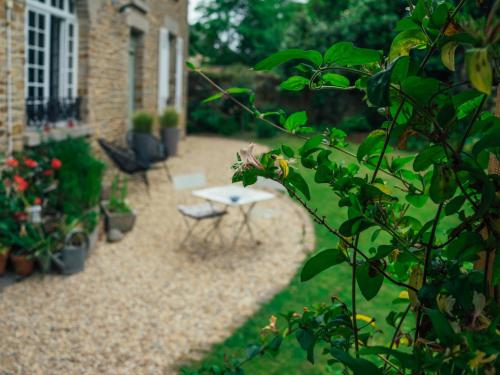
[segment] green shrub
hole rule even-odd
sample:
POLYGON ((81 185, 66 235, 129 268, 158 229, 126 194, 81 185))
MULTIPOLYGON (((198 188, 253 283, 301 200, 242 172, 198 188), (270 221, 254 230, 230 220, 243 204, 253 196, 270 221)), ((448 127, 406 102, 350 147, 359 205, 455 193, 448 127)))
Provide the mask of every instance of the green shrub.
POLYGON ((360 114, 358 114, 343 119, 336 127, 344 131, 349 133, 354 132, 369 132, 372 128, 370 124, 365 116, 360 114))
POLYGON ((173 108, 169 108, 164 111, 164 112, 160 117, 160 127, 163 128, 174 128, 178 126, 179 120, 179 115, 175 109, 173 108))
POLYGON ((188 124, 188 132, 193 133, 214 133, 227 136, 237 133, 240 129, 240 124, 231 115, 227 115, 217 109, 202 105, 196 106, 190 114, 190 120, 188 124))
POLYGON ((129 206, 126 201, 127 191, 128 193, 127 179, 125 178, 121 179, 119 175, 116 175, 113 180, 110 191, 110 195, 108 208, 110 212, 117 213, 127 213, 131 212, 131 208, 129 206))
POLYGON ((154 119, 152 115, 146 112, 136 112, 133 116, 133 128, 134 132, 141 133, 152 133, 154 121, 154 119))

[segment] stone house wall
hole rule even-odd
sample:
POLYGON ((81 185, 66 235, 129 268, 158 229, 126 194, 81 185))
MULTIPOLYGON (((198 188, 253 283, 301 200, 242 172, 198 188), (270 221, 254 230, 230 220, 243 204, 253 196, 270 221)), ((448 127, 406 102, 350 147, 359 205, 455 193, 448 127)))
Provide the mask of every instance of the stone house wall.
MULTIPOLYGON (((114 139, 124 136, 129 127, 129 56, 129 47, 132 29, 139 35, 136 94, 136 107, 154 114, 158 113, 159 40, 160 28, 168 28, 170 33, 182 37, 184 41, 184 51, 183 62, 187 57, 188 43, 187 0, 75 0, 78 19, 78 94, 82 99, 82 123, 87 124, 93 136, 114 139)), ((26 123, 24 91, 25 33, 25 12, 26 0, 13 0, 12 44, 13 52, 13 86, 12 109, 16 148, 21 148, 27 132, 26 123)), ((0 153, 5 151, 7 143, 7 90, 6 47, 7 39, 6 8, 8 0, 0 0, 0 153)), ((185 129, 185 117, 187 90, 187 72, 183 68, 183 96, 181 116, 181 130, 185 129)))

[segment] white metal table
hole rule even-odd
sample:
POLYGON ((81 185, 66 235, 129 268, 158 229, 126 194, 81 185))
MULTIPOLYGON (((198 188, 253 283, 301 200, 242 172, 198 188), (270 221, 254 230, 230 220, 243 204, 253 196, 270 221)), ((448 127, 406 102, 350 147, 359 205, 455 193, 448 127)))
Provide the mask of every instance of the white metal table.
POLYGON ((194 196, 230 207, 238 207, 242 215, 242 221, 237 228, 233 241, 233 245, 235 244, 244 228, 246 228, 253 241, 256 241, 250 223, 250 214, 257 203, 275 198, 275 195, 269 192, 264 191, 251 188, 246 188, 240 185, 232 185, 214 187, 193 191, 192 193, 194 196))

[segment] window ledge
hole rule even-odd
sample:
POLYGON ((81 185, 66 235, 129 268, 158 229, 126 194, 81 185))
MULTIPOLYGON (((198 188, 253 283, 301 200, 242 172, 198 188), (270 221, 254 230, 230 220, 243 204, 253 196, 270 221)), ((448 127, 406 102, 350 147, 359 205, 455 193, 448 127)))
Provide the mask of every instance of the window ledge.
POLYGON ((73 127, 59 128, 49 129, 51 130, 47 132, 42 130, 38 130, 32 129, 27 128, 24 133, 24 142, 25 146, 30 147, 34 147, 46 142, 51 141, 59 141, 63 140, 67 138, 76 138, 85 137, 91 135, 93 132, 91 128, 88 124, 80 124, 73 127))
POLYGON ((142 13, 147 14, 149 11, 149 7, 144 0, 130 0, 120 8, 120 12, 122 12, 128 9, 128 8, 132 8, 137 10, 142 13))

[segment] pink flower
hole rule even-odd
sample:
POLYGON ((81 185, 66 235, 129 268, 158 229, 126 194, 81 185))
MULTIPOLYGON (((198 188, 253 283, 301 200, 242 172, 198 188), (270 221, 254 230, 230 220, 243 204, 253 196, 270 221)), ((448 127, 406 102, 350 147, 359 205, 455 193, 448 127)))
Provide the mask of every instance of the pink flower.
POLYGON ((34 200, 34 205, 41 205, 42 203, 42 199, 40 197, 36 197, 34 200))
POLYGON ((54 174, 54 170, 50 169, 46 169, 48 170, 45 170, 42 172, 44 176, 52 176, 54 174))
POLYGON ((22 177, 18 175, 15 175, 13 178, 14 182, 16 185, 16 190, 21 191, 19 192, 24 192, 28 187, 29 186, 27 181, 22 177))
POLYGON ((24 160, 24 164, 29 168, 35 168, 39 165, 38 164, 35 160, 27 158, 25 159, 24 160))
POLYGON ((254 144, 250 144, 248 148, 241 149, 239 154, 241 158, 241 163, 242 161, 241 168, 244 169, 255 168, 260 169, 264 169, 262 165, 258 159, 256 157, 253 152, 254 144))
POLYGON ((17 168, 19 165, 19 164, 18 160, 17 160, 13 158, 10 158, 6 160, 6 165, 13 168, 17 168))
POLYGON ((51 167, 54 169, 58 169, 61 168, 62 164, 62 162, 58 159, 52 159, 51 163, 51 167))

